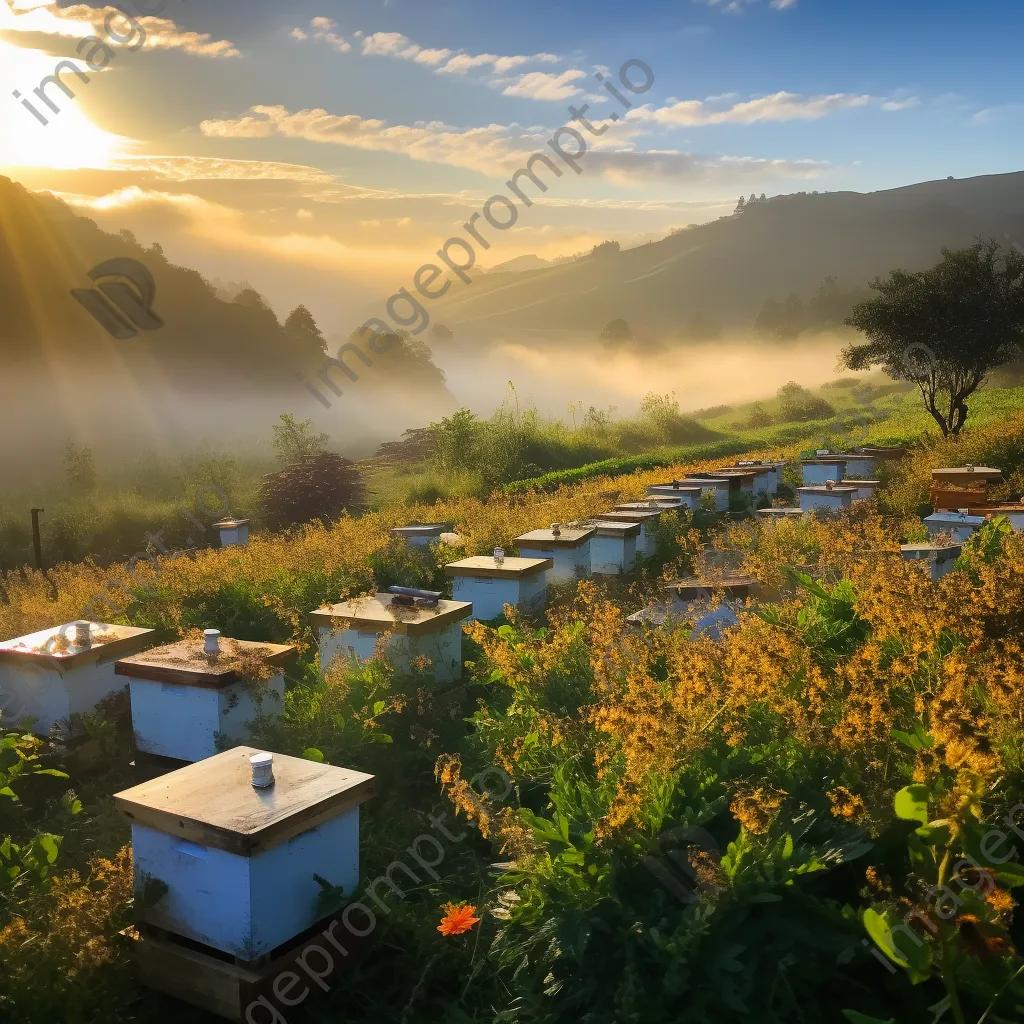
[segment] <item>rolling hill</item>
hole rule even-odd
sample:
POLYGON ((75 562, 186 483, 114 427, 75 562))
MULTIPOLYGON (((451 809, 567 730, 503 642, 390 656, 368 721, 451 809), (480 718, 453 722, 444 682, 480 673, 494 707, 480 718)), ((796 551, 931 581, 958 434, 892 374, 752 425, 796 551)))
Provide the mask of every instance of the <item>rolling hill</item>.
POLYGON ((564 264, 517 273, 489 273, 437 303, 436 319, 461 332, 483 337, 505 331, 553 332, 598 331, 609 321, 621 317, 640 330, 658 333, 675 332, 693 319, 728 330, 749 330, 765 299, 812 293, 825 277, 834 276, 847 288, 859 287, 894 268, 921 269, 939 260, 941 247, 963 247, 982 237, 1024 238, 1024 172, 956 180, 941 180, 867 194, 848 192, 788 195, 748 205, 743 211, 707 224, 681 230, 658 241, 617 252, 608 251, 564 264))

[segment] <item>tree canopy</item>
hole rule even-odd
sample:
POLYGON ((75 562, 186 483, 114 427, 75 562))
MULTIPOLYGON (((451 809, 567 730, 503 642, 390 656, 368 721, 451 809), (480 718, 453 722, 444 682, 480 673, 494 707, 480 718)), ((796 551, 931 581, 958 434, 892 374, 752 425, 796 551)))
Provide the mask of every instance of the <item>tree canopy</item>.
POLYGON ((967 400, 985 381, 989 373, 1018 355, 1024 335, 1024 255, 1014 249, 1005 249, 993 239, 960 250, 943 249, 943 259, 930 269, 915 273, 897 270, 870 285, 877 295, 855 306, 846 323, 864 334, 868 341, 848 347, 843 354, 843 363, 852 370, 880 366, 894 379, 916 382, 927 410, 945 436, 957 436, 968 416, 967 400))

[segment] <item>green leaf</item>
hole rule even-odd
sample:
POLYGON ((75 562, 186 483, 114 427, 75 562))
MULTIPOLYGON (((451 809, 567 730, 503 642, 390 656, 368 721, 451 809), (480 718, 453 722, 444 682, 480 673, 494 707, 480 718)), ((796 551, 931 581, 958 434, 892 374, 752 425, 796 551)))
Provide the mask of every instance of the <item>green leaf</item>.
POLYGON ((915 830, 915 834, 920 837, 927 846, 947 846, 951 837, 951 826, 947 819, 937 819, 915 830))
POLYGON ((376 731, 372 733, 372 738, 374 742, 386 744, 390 744, 394 742, 391 735, 381 732, 376 731))
POLYGON ((998 882, 1006 888, 1015 888, 1019 886, 1024 886, 1024 865, 1017 863, 1008 863, 995 869, 995 876, 998 882))
POLYGON ((927 825, 929 820, 928 809, 928 801, 931 793, 925 785, 912 785, 903 788, 895 794, 894 807, 897 816, 902 819, 918 821, 922 825, 927 825))
POLYGON ((387 706, 385 701, 381 700, 377 701, 373 704, 373 712, 374 716, 378 716, 384 712, 387 706))
POLYGON ((77 815, 82 811, 83 807, 82 802, 72 790, 68 790, 61 798, 61 802, 64 809, 69 815, 77 815))
POLYGON ((498 628, 497 632, 498 636, 506 640, 513 639, 515 634, 513 628, 509 625, 503 625, 498 628))
POLYGON ((70 778, 65 772, 55 769, 37 769, 31 773, 37 775, 51 776, 61 778, 70 778))
POLYGON ((325 762, 325 756, 322 751, 315 747, 305 748, 302 754, 303 758, 309 760, 320 763, 325 762))
POLYGON ((50 834, 41 834, 37 838, 38 845, 42 848, 46 855, 47 863, 52 864, 56 861, 58 854, 61 837, 50 834))

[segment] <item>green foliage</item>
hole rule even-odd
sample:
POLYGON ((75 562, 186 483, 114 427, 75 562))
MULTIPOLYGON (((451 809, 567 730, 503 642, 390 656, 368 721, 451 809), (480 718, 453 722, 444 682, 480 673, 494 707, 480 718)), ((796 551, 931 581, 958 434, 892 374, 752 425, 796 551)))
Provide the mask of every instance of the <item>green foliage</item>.
POLYGON ((92 492, 96 488, 97 476, 94 458, 91 448, 87 445, 77 445, 74 441, 69 439, 64 450, 64 469, 69 486, 73 493, 80 495, 92 492))
POLYGON ((272 446, 280 463, 284 465, 290 465, 303 459, 316 456, 325 452, 330 441, 330 437, 327 433, 315 434, 311 432, 312 419, 298 422, 292 414, 282 414, 279 418, 281 423, 272 425, 273 438, 272 446))
POLYGON ((1012 246, 1005 248, 993 239, 959 250, 943 249, 943 260, 928 270, 915 273, 898 270, 871 283, 876 296, 855 306, 846 323, 864 334, 868 340, 845 349, 844 362, 851 370, 880 365, 893 379, 913 381, 919 389, 925 408, 944 436, 959 434, 968 416, 967 400, 994 370, 1020 355, 1024 331, 1024 256, 1012 246))

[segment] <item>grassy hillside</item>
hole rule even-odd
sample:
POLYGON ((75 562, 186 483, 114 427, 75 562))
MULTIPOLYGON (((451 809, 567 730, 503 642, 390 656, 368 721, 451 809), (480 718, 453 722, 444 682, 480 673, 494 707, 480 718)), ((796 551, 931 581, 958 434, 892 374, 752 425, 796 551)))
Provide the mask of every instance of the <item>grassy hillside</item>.
POLYGON ((1024 237, 1024 173, 1017 173, 960 180, 935 181, 882 192, 783 196, 750 205, 740 214, 683 230, 650 244, 520 273, 493 273, 474 279, 471 287, 454 289, 437 306, 436 318, 464 335, 480 336, 513 330, 598 333, 611 319, 624 318, 636 329, 663 334, 674 333, 693 320, 728 330, 749 330, 763 302, 790 294, 812 295, 824 277, 835 276, 846 288, 859 287, 897 267, 919 271, 939 260, 941 247, 965 247, 981 237, 1024 237))

